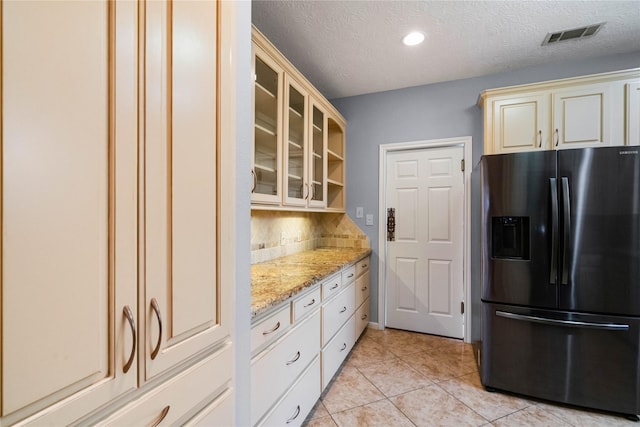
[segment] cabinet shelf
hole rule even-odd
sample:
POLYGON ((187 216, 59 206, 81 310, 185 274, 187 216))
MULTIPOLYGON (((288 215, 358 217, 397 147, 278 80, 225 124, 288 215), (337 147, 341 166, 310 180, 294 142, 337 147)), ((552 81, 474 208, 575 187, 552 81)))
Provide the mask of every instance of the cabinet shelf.
POLYGON ((274 174, 278 171, 277 170, 271 167, 265 166, 258 163, 255 163, 254 166, 255 169, 260 171, 274 174))
POLYGON ((344 161, 343 157, 330 150, 327 150, 328 157, 329 161, 344 161))
POLYGON ((255 127, 257 131, 258 130, 267 134, 275 137, 276 135, 275 129, 271 127, 266 123, 257 121, 256 119, 255 127))
POLYGON ((327 183, 330 185, 342 187, 344 187, 344 184, 341 182, 330 179, 327 179, 327 183))
POLYGON ((257 97, 259 92, 260 93, 268 98, 270 98, 274 100, 277 98, 275 94, 271 92, 263 86, 258 82, 256 80, 255 84, 255 88, 259 90, 255 92, 257 97))

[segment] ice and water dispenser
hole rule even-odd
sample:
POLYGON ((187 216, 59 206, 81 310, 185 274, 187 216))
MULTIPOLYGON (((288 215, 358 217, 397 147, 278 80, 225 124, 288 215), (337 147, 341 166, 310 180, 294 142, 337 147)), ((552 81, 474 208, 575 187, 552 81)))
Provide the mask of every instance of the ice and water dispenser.
POLYGON ((497 259, 505 259, 526 260, 530 260, 529 245, 529 238, 530 234, 529 221, 529 217, 525 216, 502 216, 500 217, 492 217, 492 258, 497 259))

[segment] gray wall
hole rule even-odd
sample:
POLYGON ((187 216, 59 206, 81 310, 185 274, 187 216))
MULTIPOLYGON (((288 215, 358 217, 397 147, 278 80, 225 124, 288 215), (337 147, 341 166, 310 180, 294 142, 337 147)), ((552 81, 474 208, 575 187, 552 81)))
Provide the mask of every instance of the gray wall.
POLYGON ((233 335, 235 356, 235 426, 250 426, 250 409, 248 403, 250 399, 250 308, 251 304, 250 287, 250 195, 248 190, 250 186, 250 175, 245 172, 250 170, 250 155, 253 135, 252 130, 252 95, 253 88, 251 59, 251 2, 235 2, 236 12, 235 20, 236 36, 236 50, 235 54, 237 78, 236 83, 236 163, 236 198, 235 202, 236 219, 235 232, 236 256, 234 296, 235 306, 235 319, 233 327, 233 335))
POLYGON ((479 93, 486 89, 640 67, 640 51, 633 54, 607 56, 595 59, 550 64, 474 78, 338 99, 331 100, 347 120, 347 213, 369 237, 373 251, 371 265, 371 317, 374 322, 378 320, 378 220, 378 161, 380 144, 465 136, 473 137, 473 158, 469 166, 473 166, 472 181, 472 237, 471 282, 473 298, 471 310, 473 314, 472 339, 479 339, 479 293, 480 289, 479 276, 480 269, 479 192, 478 163, 483 151, 483 111, 476 106, 479 93), (364 207, 365 213, 374 214, 374 226, 366 226, 363 218, 355 218, 355 209, 358 205, 364 207))

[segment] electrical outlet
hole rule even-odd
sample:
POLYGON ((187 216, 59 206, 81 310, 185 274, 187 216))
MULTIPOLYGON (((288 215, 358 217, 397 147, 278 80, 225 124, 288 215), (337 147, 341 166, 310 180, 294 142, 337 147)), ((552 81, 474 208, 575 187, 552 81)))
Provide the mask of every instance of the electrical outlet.
POLYGON ((363 207, 356 207, 356 218, 363 218, 363 207))
POLYGON ((286 244, 286 237, 287 237, 284 231, 281 232, 280 241, 280 245, 282 245, 282 246, 286 244))
POLYGON ((374 218, 373 214, 367 214, 366 217, 366 225, 370 226, 374 225, 374 218))

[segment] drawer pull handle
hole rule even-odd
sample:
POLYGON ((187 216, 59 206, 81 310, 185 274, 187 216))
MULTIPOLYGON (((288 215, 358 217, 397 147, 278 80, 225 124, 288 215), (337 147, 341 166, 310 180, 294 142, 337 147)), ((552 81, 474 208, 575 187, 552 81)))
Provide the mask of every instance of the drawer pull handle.
POLYGON ((341 349, 339 351, 341 352, 345 350, 347 346, 346 342, 345 344, 344 342, 343 345, 341 349))
POLYGON ((334 290, 334 289, 338 288, 339 284, 336 283, 335 285, 330 288, 330 290, 334 290))
POLYGON ((281 325, 279 321, 278 321, 276 325, 271 329, 262 333, 264 335, 268 335, 276 331, 280 328, 281 325))
POLYGON ((361 268, 364 269, 368 267, 368 265, 367 264, 363 264, 361 268))
POLYGON ((167 405, 162 411, 155 422, 150 426, 152 427, 156 427, 164 420, 168 413, 170 409, 170 405, 167 405))
POLYGON ((347 278, 352 278, 354 275, 354 273, 352 273, 348 275, 347 278))
POLYGON ((158 321, 159 330, 157 343, 150 356, 151 360, 154 360, 157 356, 159 352, 161 346, 162 336, 162 319, 158 302, 155 298, 151 298, 151 307, 155 314, 158 321))
POLYGON ((293 359, 286 362, 287 367, 288 366, 296 362, 300 359, 301 355, 300 351, 298 351, 296 355, 293 359))
POLYGON ((315 298, 311 300, 308 304, 304 305, 305 308, 311 306, 316 302, 315 298))
POLYGON ((339 311, 339 313, 344 313, 347 309, 347 308, 345 305, 342 310, 339 311))
POLYGON ((288 424, 292 422, 299 416, 300 412, 300 407, 298 404, 295 412, 293 416, 286 421, 287 425, 288 424))
POLYGON ((123 372, 126 374, 131 367, 134 360, 137 344, 137 339, 135 322, 132 311, 128 305, 125 305, 123 311, 124 314, 129 324, 131 330, 133 343, 132 344, 131 352, 127 361, 123 367, 123 372))
POLYGON ((368 316, 365 314, 363 314, 361 318, 361 320, 363 320, 367 319, 368 316))
POLYGON ((368 289, 366 286, 362 288, 361 291, 363 291, 363 292, 367 290, 368 289))

